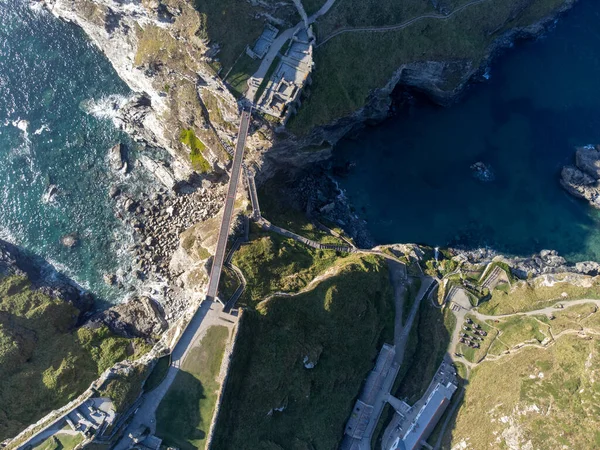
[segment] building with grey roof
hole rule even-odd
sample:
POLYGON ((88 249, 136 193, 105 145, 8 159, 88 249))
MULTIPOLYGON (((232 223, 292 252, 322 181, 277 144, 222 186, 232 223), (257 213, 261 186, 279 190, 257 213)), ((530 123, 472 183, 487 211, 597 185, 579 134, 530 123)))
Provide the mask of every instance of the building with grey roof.
POLYGON ((402 437, 397 439, 392 446, 390 450, 408 450, 419 449, 430 435, 449 404, 453 394, 457 390, 457 386, 450 381, 446 384, 438 383, 429 395, 426 401, 402 437))

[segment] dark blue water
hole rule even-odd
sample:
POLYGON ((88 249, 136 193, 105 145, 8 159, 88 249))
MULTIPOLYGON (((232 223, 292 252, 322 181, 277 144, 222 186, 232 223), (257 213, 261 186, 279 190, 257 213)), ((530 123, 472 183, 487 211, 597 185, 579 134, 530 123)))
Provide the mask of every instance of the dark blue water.
POLYGON ((119 141, 131 144, 127 137, 116 129, 111 119, 110 101, 123 102, 130 92, 100 52, 90 44, 80 29, 56 19, 44 10, 30 7, 27 2, 15 0, 1 0, 0 8, 0 237, 21 245, 43 256, 81 284, 112 303, 121 299, 126 293, 104 285, 102 275, 126 267, 131 258, 125 249, 131 241, 131 230, 125 228, 114 216, 113 204, 107 194, 110 184, 116 182, 127 184, 138 182, 138 174, 122 180, 108 169, 106 158, 107 149, 119 141), (80 245, 70 250, 59 243, 61 236, 74 232, 80 236, 80 245), (44 202, 44 193, 50 184, 58 186, 58 193, 53 201, 44 202))
POLYGON ((435 245, 460 245, 471 248, 487 245, 508 254, 526 255, 545 248, 555 249, 570 260, 600 259, 600 214, 585 203, 568 196, 558 183, 561 166, 573 162, 574 146, 600 143, 600 1, 581 0, 578 5, 541 39, 520 44, 492 63, 490 81, 471 88, 461 103, 447 109, 431 106, 420 106, 389 120, 380 126, 365 130, 357 139, 344 141, 335 148, 334 157, 338 165, 350 161, 357 163, 348 176, 339 180, 360 216, 367 220, 371 232, 378 243, 413 242, 435 245), (495 181, 484 182, 476 178, 470 166, 479 161, 491 167, 495 175, 495 181))

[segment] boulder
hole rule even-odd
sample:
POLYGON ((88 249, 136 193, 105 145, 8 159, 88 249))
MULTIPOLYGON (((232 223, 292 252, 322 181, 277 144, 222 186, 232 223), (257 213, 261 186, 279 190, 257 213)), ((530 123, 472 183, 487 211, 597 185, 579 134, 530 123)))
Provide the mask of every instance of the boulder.
POLYGON ((580 262, 575 264, 575 268, 577 272, 587 275, 592 275, 594 276, 600 274, 600 264, 596 262, 590 261, 580 262))
POLYGON ((124 146, 120 143, 118 143, 109 150, 108 155, 108 159, 111 169, 117 171, 121 170, 125 166, 124 153, 124 146))
POLYGON ((576 149, 576 166, 585 173, 595 180, 600 179, 600 144, 595 146, 585 146, 576 149))
POLYGON ((127 337, 137 337, 152 338, 157 336, 163 331, 167 329, 168 325, 164 317, 164 313, 158 304, 150 298, 144 296, 142 297, 135 297, 124 303, 114 306, 91 319, 86 325, 92 327, 102 324, 106 324, 111 331, 116 334, 127 337))
POLYGON ((564 166, 561 172, 561 176, 560 183, 571 195, 588 200, 593 207, 600 208, 600 183, 587 173, 574 166, 564 166))
POLYGON ((104 274, 103 277, 104 282, 108 285, 111 286, 115 285, 117 281, 117 278, 115 274, 104 274))
POLYGON ((79 243, 78 234, 75 232, 67 234, 61 237, 60 241, 62 245, 66 247, 71 248, 75 247, 79 243))

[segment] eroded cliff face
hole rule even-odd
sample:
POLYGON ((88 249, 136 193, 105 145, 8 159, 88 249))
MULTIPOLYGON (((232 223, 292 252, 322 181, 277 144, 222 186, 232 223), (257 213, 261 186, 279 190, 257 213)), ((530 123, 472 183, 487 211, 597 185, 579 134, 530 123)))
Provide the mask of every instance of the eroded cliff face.
MULTIPOLYGON (((233 143, 237 132, 238 114, 237 102, 208 64, 207 54, 211 51, 207 38, 202 31, 202 17, 189 2, 178 0, 115 1, 111 0, 41 0, 56 17, 79 25, 107 57, 119 75, 137 95, 121 109, 119 116, 121 126, 136 138, 166 149, 176 158, 173 169, 178 180, 187 178, 192 170, 189 157, 190 149, 180 141, 181 130, 191 129, 206 147, 204 155, 214 169, 223 168, 228 158, 223 146, 233 143)), ((253 133, 249 141, 249 150, 268 148, 269 135, 263 130, 261 134, 253 133)))

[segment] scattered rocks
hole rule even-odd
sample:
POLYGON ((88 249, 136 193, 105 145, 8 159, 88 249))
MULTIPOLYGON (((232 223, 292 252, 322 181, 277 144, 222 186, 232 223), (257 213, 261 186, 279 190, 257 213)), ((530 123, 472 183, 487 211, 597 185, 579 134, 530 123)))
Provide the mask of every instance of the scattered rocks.
POLYGON ((576 166, 568 165, 564 167, 561 172, 561 185, 572 195, 576 197, 585 199, 593 206, 600 209, 600 145, 593 146, 589 145, 584 147, 577 148, 576 153, 576 166))
POLYGON ((121 188, 118 186, 114 185, 110 187, 109 192, 109 196, 111 199, 115 199, 117 197, 121 194, 121 188))
POLYGON ((105 284, 112 286, 116 285, 117 281, 117 278, 115 274, 104 274, 103 277, 105 284))
POLYGON ((62 245, 68 248, 72 248, 78 245, 79 241, 78 236, 79 235, 75 232, 67 234, 61 237, 60 242, 62 245))

